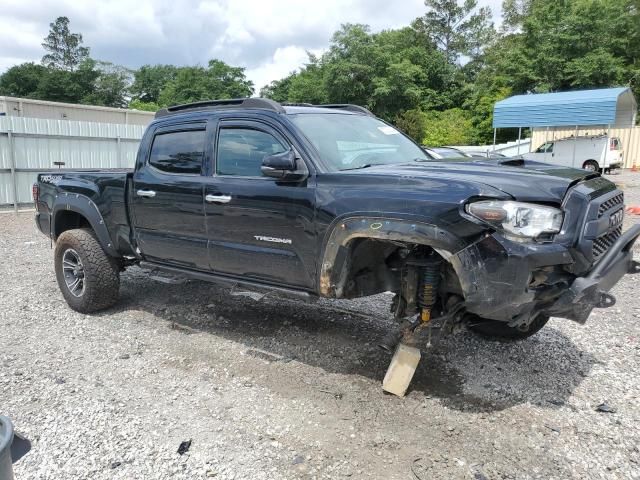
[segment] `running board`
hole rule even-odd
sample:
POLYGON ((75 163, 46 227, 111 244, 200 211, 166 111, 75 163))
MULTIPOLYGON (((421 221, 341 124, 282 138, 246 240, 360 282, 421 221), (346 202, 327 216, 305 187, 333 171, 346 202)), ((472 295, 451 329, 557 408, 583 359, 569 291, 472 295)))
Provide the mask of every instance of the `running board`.
POLYGON ((251 291, 265 292, 268 293, 272 292, 280 297, 290 298, 307 302, 314 302, 318 297, 308 292, 285 287, 271 285, 245 279, 240 279, 233 277, 207 272, 192 270, 145 261, 139 263, 140 268, 151 271, 151 277, 167 283, 183 283, 182 279, 192 279, 204 281, 232 288, 237 287, 251 291), (171 278, 171 281, 167 282, 166 278, 171 278))

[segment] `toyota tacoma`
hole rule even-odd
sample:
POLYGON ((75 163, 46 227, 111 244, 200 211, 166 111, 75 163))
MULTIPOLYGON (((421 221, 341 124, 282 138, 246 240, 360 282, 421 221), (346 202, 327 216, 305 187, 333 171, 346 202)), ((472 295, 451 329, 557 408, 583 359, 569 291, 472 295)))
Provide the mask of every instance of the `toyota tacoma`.
POLYGON ((157 272, 312 300, 318 297, 349 299, 393 291, 392 310, 400 324, 412 326, 440 318, 465 325, 486 337, 524 339, 541 329, 552 315, 584 323, 593 309, 616 303, 609 291, 625 274, 640 270, 631 253, 640 225, 623 232, 624 198, 617 186, 597 173, 515 158, 434 158, 398 130, 359 105, 283 105, 267 99, 251 98, 200 102, 160 110, 142 138, 133 170, 69 171, 41 173, 33 189, 38 229, 55 243, 54 266, 61 293, 71 308, 84 313, 107 308, 117 302, 121 272, 133 265, 157 272))

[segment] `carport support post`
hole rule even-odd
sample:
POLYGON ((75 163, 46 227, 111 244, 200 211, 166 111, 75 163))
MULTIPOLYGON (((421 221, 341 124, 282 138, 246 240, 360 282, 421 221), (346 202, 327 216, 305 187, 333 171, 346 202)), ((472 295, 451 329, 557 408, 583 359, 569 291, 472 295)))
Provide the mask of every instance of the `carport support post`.
POLYGON ((574 168, 575 168, 576 150, 577 142, 578 130, 578 126, 576 125, 575 129, 573 147, 572 166, 574 168))
POLYGON ((12 195, 13 199, 14 211, 17 215, 18 211, 18 200, 17 183, 16 174, 15 151, 15 147, 14 142, 13 133, 11 129, 6 132, 8 133, 9 155, 10 169, 12 185, 12 195))
POLYGON ((544 154, 543 161, 546 162, 547 150, 546 143, 547 145, 548 140, 549 126, 546 126, 545 135, 545 142, 544 140, 545 149, 544 154))
POLYGON ((520 127, 519 126, 518 133, 518 138, 517 151, 517 155, 520 155, 520 150, 521 136, 521 132, 522 128, 520 127))
POLYGON ((495 153, 496 142, 497 128, 494 128, 493 145, 493 150, 495 153))

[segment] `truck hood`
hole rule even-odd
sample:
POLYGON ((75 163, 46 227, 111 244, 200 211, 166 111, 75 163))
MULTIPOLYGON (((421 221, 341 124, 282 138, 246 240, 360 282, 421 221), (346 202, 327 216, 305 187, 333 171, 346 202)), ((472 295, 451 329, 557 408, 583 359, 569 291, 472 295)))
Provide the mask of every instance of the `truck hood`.
POLYGON ((416 180, 422 178, 429 179, 465 181, 492 187, 501 191, 517 200, 535 202, 555 202, 560 203, 569 187, 578 182, 599 175, 583 170, 563 167, 516 157, 495 159, 475 158, 467 158, 440 160, 418 161, 406 164, 384 165, 376 165, 366 169, 345 171, 343 173, 355 173, 410 178, 416 180))

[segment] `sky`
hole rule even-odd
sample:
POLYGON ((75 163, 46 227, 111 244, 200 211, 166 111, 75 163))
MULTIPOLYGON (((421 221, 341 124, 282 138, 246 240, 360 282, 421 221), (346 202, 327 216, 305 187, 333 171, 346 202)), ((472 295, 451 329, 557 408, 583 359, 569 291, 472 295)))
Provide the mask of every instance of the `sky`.
MULTIPOLYGON (((39 62, 44 53, 41 44, 49 29, 49 24, 59 16, 66 16, 70 19, 72 32, 83 34, 84 46, 90 46, 92 58, 135 68, 145 64, 206 65, 209 59, 216 58, 235 66, 245 67, 248 78, 253 81, 257 91, 271 81, 282 78, 305 63, 308 51, 318 54, 327 48, 332 34, 344 23, 366 23, 375 31, 405 26, 426 11, 422 0, 0 0, 0 74, 13 65, 30 61, 39 62)), ((499 21, 501 0, 478 0, 479 5, 492 7, 495 22, 499 21)))

